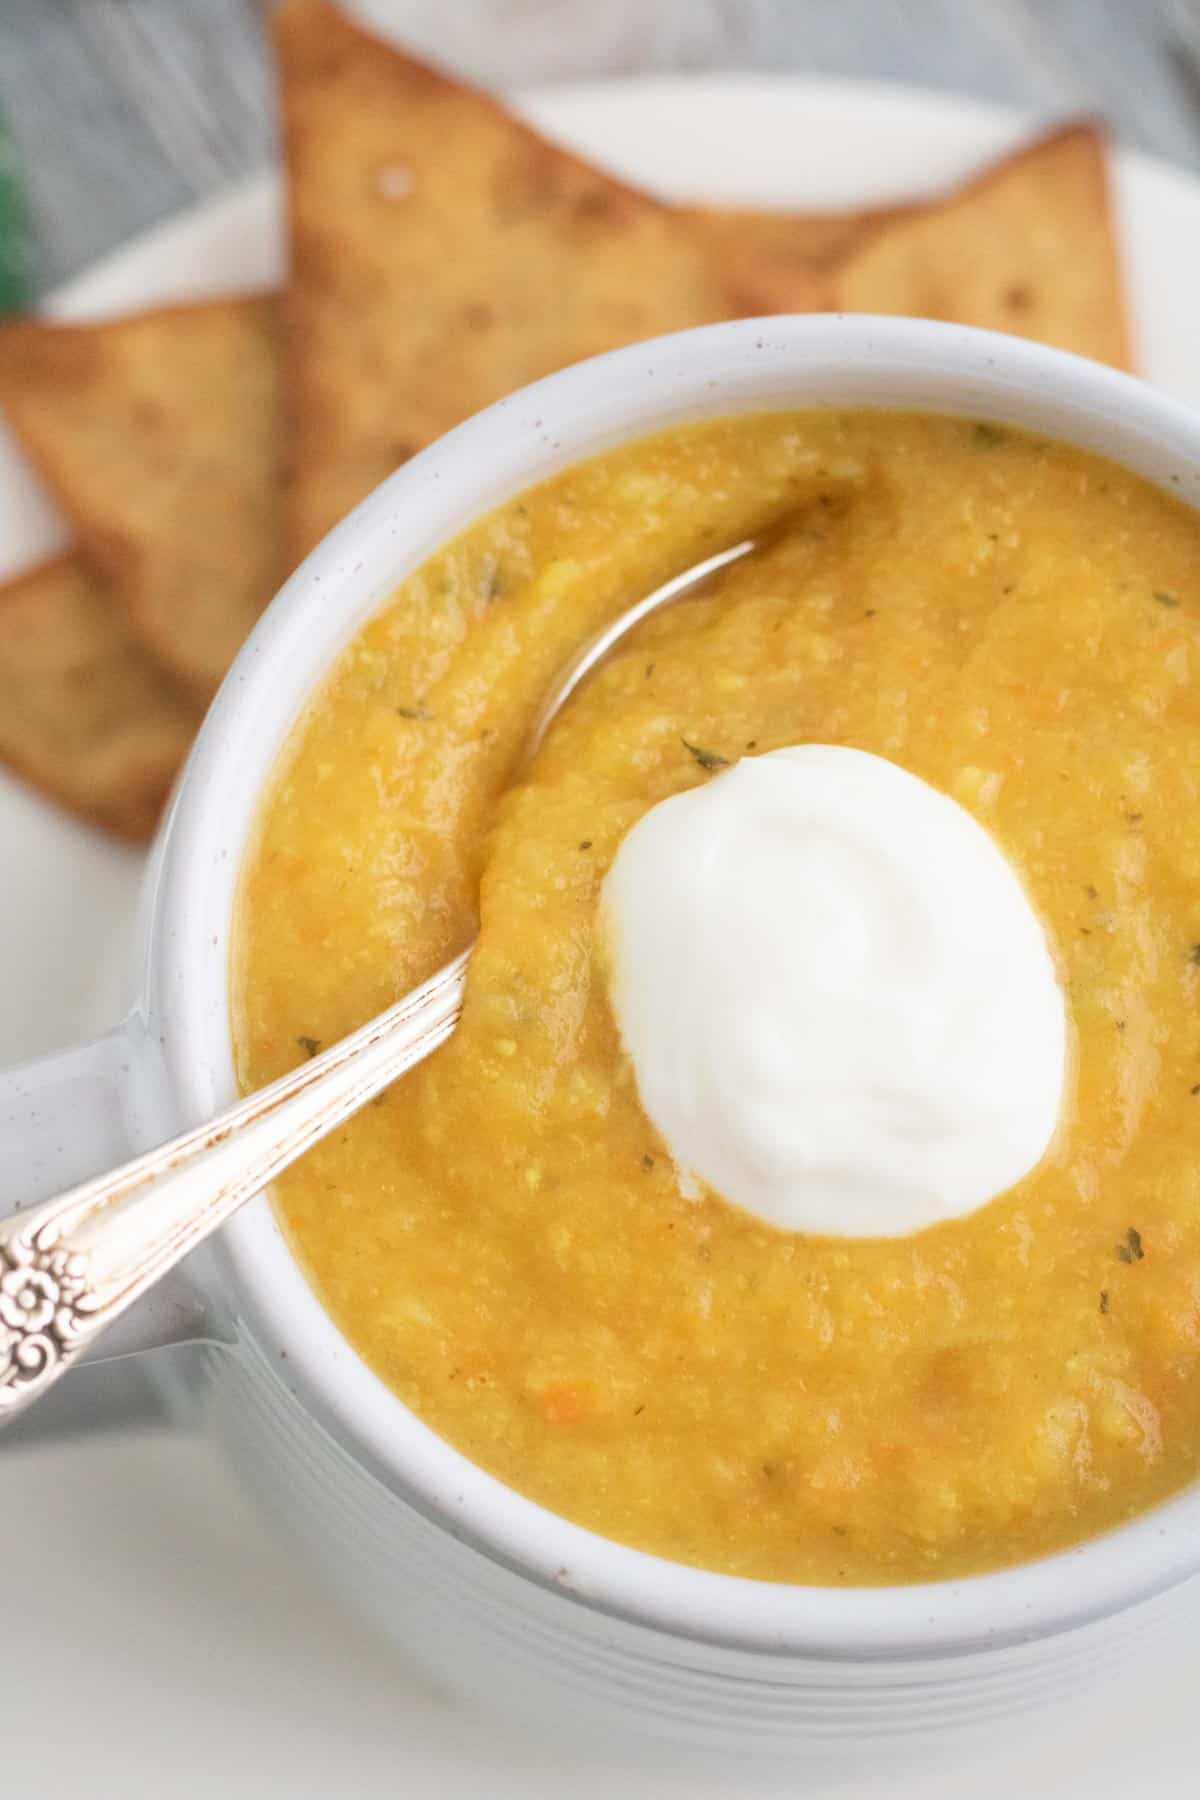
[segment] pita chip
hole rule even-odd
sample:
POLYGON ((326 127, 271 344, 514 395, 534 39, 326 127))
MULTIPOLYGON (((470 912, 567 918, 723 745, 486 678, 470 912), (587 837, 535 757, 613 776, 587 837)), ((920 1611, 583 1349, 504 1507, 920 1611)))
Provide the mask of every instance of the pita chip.
POLYGON ((1103 134, 1087 122, 1055 130, 1013 153, 943 198, 927 206, 895 209, 851 249, 834 273, 833 300, 839 310, 926 317, 990 328, 1034 339, 1127 369, 1133 365, 1103 134))
POLYGON ((41 565, 0 586, 0 760, 48 796, 88 820, 132 841, 150 837, 197 724, 193 710, 180 700, 172 684, 135 639, 77 556, 68 555, 41 565))
POLYGON ((279 515, 279 365, 276 300, 263 296, 172 307, 95 324, 72 325, 31 318, 0 327, 0 405, 71 521, 85 560, 104 581, 133 631, 199 701, 208 701, 281 576, 279 515))
POLYGON ((542 138, 484 94, 447 77, 354 25, 329 0, 284 0, 274 15, 289 192, 292 280, 286 303, 286 391, 290 417, 286 507, 289 551, 296 559, 398 464, 453 425, 523 384, 590 355, 662 333, 759 310, 735 271, 725 272, 687 215, 644 195, 542 138))

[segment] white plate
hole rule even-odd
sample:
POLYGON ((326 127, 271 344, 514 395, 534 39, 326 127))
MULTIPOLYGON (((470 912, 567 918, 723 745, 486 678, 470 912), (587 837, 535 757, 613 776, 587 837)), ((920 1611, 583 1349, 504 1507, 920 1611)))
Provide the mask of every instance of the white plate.
MULTIPOLYGON (((6 1622, 7 1673, 0 1687, 0 1779, 14 1797, 52 1789, 152 1800, 334 1795, 601 1800, 619 1784, 641 1800, 794 1791, 762 1780, 697 1786, 648 1769, 574 1768, 564 1756, 461 1711, 340 1615, 250 1514, 211 1450, 184 1437, 157 1436, 27 1451, 5 1459, 0 1487, 0 1539, 6 1546, 0 1615, 6 1622)), ((525 111, 548 132, 667 196, 807 207, 837 207, 889 200, 953 179, 1022 136, 1023 122, 972 103, 873 86, 745 76, 646 80, 560 89, 528 98, 525 111)), ((34 1053, 110 1020, 142 860, 66 820, 0 776, 0 849, 4 932, 0 944, 0 1062, 34 1053)), ((856 1796, 919 1794, 927 1800, 987 1800, 1004 1794, 1191 1797, 1200 1760, 1200 1723, 1187 1671, 1151 1667, 1106 1714, 1081 1706, 1042 1722, 984 1762, 855 1786, 856 1796)), ((53 297, 53 312, 82 319, 162 301, 270 285, 282 269, 277 180, 266 175, 140 239, 53 297)), ((1120 155, 1117 184, 1142 366, 1150 379, 1200 406, 1200 183, 1138 155, 1120 155)), ((0 434, 0 575, 64 542, 61 525, 9 441, 0 434)))

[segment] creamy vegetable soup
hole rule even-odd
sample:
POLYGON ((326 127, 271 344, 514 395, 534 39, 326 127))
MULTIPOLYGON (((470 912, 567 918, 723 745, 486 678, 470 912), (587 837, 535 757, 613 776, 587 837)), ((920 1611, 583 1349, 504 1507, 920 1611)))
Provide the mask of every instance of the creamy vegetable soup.
MULTIPOLYGON (((333 1320, 404 1402, 470 1459, 545 1506, 602 1534, 688 1564, 781 1582, 883 1584, 964 1575, 1068 1546, 1158 1502, 1200 1469, 1200 518, 1101 459, 984 423, 891 413, 826 411, 733 418, 675 430, 578 466, 482 520, 413 574, 346 651, 298 724, 267 794, 242 876, 233 955, 235 1052, 244 1087, 263 1084, 365 1021, 480 933, 455 1037, 277 1183, 274 1200, 294 1252, 333 1320), (1030 1007, 1005 1027, 1031 1035, 1027 1151, 958 1206, 953 1180, 937 1218, 859 1208, 852 1229, 822 1191, 784 1225, 710 1186, 661 1132, 632 1034, 601 885, 649 810, 710 785, 728 813, 746 760, 805 744, 871 753, 917 798, 944 798, 970 856, 986 859, 1014 932, 1027 930, 1030 1007), (557 671, 598 627, 698 557, 758 533, 762 546, 644 625, 574 696, 531 765, 520 771, 530 720, 557 671)), ((1000 913, 964 899, 954 914, 956 967, 995 951, 1000 913)), ((886 1183, 893 1163, 868 1114, 858 1134, 886 1183)), ((958 1070, 948 1072, 946 1131, 961 1126, 958 1070)), ((784 957, 805 952, 810 913, 800 907, 784 957)), ((697 869, 680 855, 668 890, 688 895, 697 869)), ((750 861, 731 905, 775 867, 750 861)), ((842 1043, 841 1012, 827 1008, 812 1025, 842 1043)), ((901 953, 874 978, 914 980, 901 953)), ((730 1037, 729 1094, 742 1077, 730 1037)))

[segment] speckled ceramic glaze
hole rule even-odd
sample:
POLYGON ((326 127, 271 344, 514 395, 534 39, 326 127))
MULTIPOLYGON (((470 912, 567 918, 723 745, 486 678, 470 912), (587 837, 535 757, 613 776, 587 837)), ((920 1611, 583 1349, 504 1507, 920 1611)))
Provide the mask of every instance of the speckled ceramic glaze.
MULTIPOLYGON (((319 1305, 287 1251, 266 1199, 256 1200, 123 1328, 125 1344, 198 1337, 194 1366, 205 1416, 233 1449, 249 1483, 355 1603, 453 1679, 538 1715, 740 1751, 826 1748, 847 1756, 1047 1700, 1132 1655, 1144 1633, 1181 1629, 1195 1598, 1182 1584, 1200 1567, 1200 1491, 1193 1490, 1108 1536, 1035 1564, 969 1580, 892 1589, 802 1589, 705 1574, 614 1544, 549 1514, 477 1469, 420 1423, 360 1360, 319 1305)), ((825 316, 727 324, 629 349, 573 368, 495 406, 407 464, 331 534, 283 589, 241 654, 203 727, 158 846, 147 888, 141 998, 129 1022, 102 1043, 22 1070, 0 1082, 0 1190, 27 1197, 207 1117, 235 1097, 228 1020, 228 930, 236 875, 259 792, 292 721, 338 651, 414 566, 478 515, 572 462, 658 428, 736 410, 834 404, 926 408, 1017 423, 1113 457, 1200 507, 1200 420, 1137 381, 1028 343, 925 322, 825 316)))

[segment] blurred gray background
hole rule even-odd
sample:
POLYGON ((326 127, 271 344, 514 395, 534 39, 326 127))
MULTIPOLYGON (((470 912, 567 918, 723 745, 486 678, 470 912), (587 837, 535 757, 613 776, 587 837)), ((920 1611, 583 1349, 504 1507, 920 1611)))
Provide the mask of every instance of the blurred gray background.
MULTIPOLYGON (((998 101, 1042 117, 1086 110, 1105 116, 1123 139, 1200 170, 1200 0, 354 0, 356 9, 385 23, 412 45, 476 79, 502 87, 638 71, 737 67, 779 69, 918 84, 998 101)), ((273 123, 261 26, 264 0, 0 0, 0 104, 24 161, 36 241, 36 280, 42 292, 143 228, 261 166, 272 155, 273 123)))

